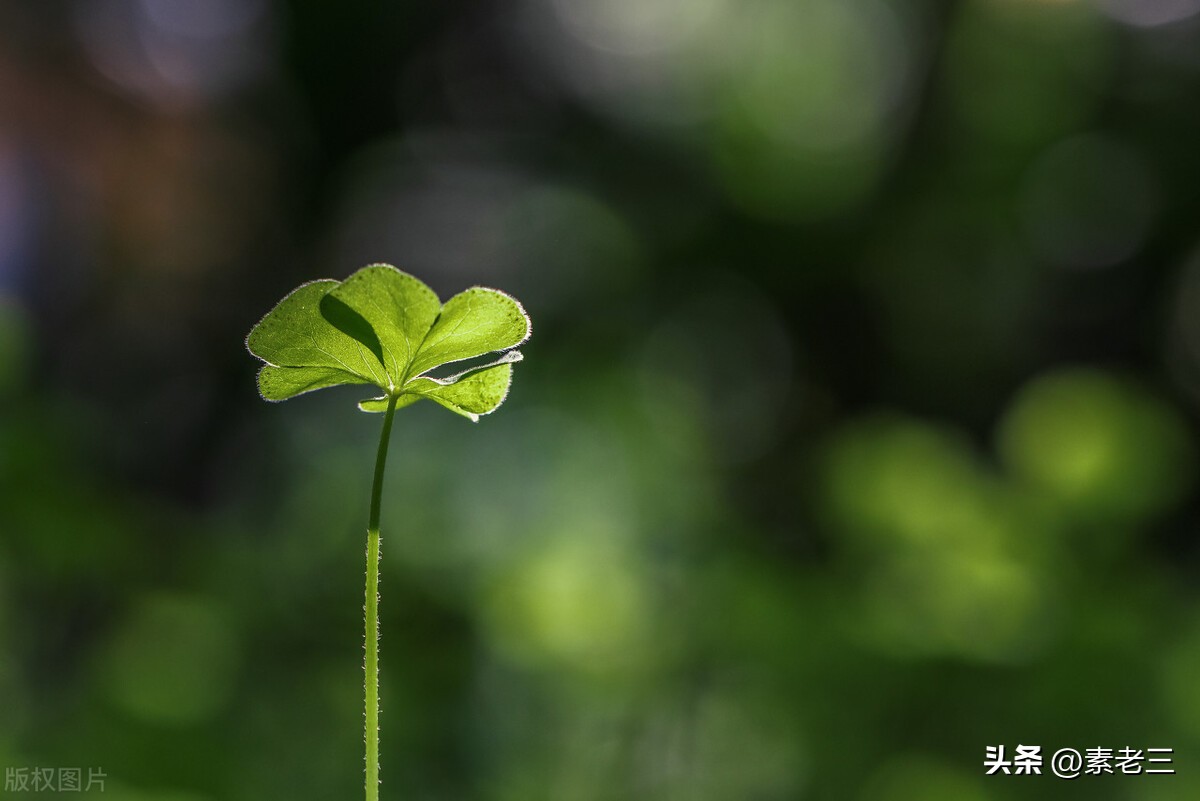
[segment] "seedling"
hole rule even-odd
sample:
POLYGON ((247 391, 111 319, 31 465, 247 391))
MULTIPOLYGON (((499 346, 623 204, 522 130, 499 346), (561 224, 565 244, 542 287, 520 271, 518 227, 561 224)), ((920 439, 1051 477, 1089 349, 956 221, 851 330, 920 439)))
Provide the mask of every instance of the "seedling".
POLYGON ((501 291, 479 287, 465 290, 442 304, 436 294, 419 280, 391 266, 380 264, 362 268, 344 281, 319 280, 304 284, 285 297, 253 328, 245 341, 250 352, 265 363, 257 377, 262 398, 275 402, 320 389, 346 384, 373 385, 384 394, 359 402, 361 411, 384 413, 372 484, 367 533, 365 608, 365 791, 367 801, 377 801, 379 791, 379 627, 378 623, 381 491, 394 412, 425 398, 474 421, 496 409, 505 399, 511 382, 512 365, 523 357, 514 349, 530 337, 530 320, 519 302, 501 291), (481 361, 446 377, 430 375, 441 366, 473 359, 481 361))

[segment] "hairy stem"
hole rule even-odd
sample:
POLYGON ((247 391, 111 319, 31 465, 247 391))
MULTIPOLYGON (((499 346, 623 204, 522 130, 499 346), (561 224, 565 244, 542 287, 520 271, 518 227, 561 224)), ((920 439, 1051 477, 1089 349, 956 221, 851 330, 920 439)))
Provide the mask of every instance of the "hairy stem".
POLYGON ((365 615, 365 680, 364 684, 365 706, 365 801, 379 801, 379 625, 378 621, 380 541, 380 515, 382 488, 387 454, 397 397, 393 395, 389 399, 376 459, 369 515, 366 562, 365 615))

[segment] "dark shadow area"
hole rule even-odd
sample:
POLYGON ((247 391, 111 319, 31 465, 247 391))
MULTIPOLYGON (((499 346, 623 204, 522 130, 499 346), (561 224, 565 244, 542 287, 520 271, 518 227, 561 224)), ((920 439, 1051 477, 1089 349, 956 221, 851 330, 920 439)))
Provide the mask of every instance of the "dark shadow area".
POLYGON ((323 317, 338 330, 366 346, 386 370, 386 363, 383 356, 381 343, 374 329, 364 317, 344 302, 330 294, 326 294, 321 299, 320 310, 323 317))

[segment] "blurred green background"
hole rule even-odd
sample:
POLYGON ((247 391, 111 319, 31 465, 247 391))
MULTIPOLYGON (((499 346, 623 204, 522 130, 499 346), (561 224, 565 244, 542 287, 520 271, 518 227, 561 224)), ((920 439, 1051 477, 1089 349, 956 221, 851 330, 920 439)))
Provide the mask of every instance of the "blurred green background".
POLYGON ((1071 798, 1165 801, 1200 798, 1200 498, 1195 485, 1200 370, 1200 0, 530 0, 451 3, 291 0, 0 0, 0 768, 100 767, 113 801, 234 801, 362 797, 362 585, 367 497, 379 419, 354 410, 355 392, 332 389, 277 406, 259 400, 243 336, 295 284, 385 260, 419 276, 445 297, 477 282, 522 298, 535 325, 507 405, 477 426, 424 403, 398 416, 383 508, 383 789, 385 799, 500 801, 988 801, 1071 798), (1175 748, 1175 776, 984 776, 986 746, 1175 748))

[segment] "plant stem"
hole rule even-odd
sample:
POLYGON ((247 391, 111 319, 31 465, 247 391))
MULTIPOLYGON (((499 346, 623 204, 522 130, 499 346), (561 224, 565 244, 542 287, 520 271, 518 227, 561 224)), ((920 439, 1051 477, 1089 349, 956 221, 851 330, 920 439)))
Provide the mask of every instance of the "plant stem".
POLYGON ((397 397, 392 394, 387 407, 375 467, 369 515, 366 562, 365 615, 365 679, 364 684, 365 706, 365 801, 379 801, 379 625, 378 621, 380 541, 380 513, 383 477, 397 397))

